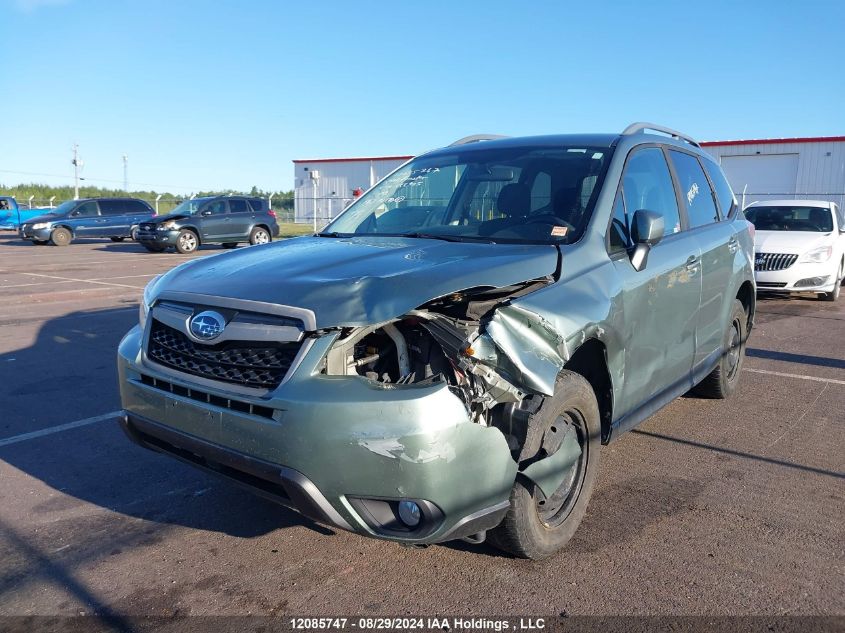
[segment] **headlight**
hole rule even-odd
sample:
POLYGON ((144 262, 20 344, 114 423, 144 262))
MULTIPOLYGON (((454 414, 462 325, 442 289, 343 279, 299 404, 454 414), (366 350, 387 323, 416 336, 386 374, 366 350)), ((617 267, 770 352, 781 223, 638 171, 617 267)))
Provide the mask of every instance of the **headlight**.
POLYGON ((35 230, 49 228, 50 224, 49 222, 43 222, 39 223, 36 223, 31 226, 31 229, 35 230))
POLYGON ((142 330, 145 327, 147 316, 152 303, 155 297, 154 292, 156 283, 161 279, 162 275, 158 275, 146 285, 144 289, 142 299, 139 306, 139 324, 142 330))
POLYGON ((157 230, 160 231, 164 231, 171 230, 177 228, 177 223, 174 221, 168 221, 158 225, 157 230))
POLYGON ((831 246, 825 246, 816 248, 805 253, 799 258, 799 263, 820 263, 825 262, 830 259, 833 250, 831 246))

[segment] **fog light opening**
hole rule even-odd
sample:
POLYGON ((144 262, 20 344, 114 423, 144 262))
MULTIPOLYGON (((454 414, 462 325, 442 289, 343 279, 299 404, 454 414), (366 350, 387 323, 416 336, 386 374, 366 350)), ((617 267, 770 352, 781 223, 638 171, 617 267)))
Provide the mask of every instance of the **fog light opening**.
POLYGON ((414 528, 419 525, 422 517, 422 513, 420 507, 416 502, 408 500, 403 500, 398 503, 398 512, 400 520, 407 526, 410 528, 414 528))

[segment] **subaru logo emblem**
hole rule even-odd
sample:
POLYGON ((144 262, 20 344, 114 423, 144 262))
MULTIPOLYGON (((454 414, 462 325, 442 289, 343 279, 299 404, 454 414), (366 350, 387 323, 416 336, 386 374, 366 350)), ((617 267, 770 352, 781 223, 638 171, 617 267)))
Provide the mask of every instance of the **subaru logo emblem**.
POLYGON ((204 311, 193 317, 190 321, 189 328, 192 335, 198 339, 208 341, 215 339, 222 333, 225 327, 225 320, 223 316, 217 312, 213 311, 204 311))

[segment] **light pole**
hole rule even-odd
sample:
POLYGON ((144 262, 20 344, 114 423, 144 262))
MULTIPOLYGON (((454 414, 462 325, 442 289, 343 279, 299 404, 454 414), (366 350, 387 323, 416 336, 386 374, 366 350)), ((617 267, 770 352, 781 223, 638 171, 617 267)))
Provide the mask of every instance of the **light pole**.
POLYGON ((159 213, 159 201, 162 197, 163 194, 158 194, 156 198, 155 199, 155 214, 158 215, 159 213))
POLYGON ((78 144, 74 144, 72 149, 73 151, 73 156, 72 163, 74 167, 74 199, 79 199, 79 170, 82 165, 82 161, 79 159, 78 152, 78 144))
POLYGON ((53 202, 56 196, 52 196, 49 200, 49 208, 52 209, 53 207, 53 202))
POLYGON ((128 182, 128 157, 127 153, 122 155, 123 165, 123 176, 124 192, 128 194, 129 193, 128 182))
POLYGON ((320 175, 318 170, 311 170, 309 174, 313 187, 314 202, 313 213, 313 227, 315 234, 317 231, 317 218, 319 209, 318 204, 318 184, 320 175))

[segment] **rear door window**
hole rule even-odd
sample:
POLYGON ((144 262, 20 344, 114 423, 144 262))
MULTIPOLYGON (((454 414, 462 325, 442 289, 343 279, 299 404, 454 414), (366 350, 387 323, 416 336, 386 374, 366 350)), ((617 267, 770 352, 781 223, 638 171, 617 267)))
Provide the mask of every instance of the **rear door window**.
POLYGON ((253 198, 249 200, 249 204, 253 213, 263 213, 265 209, 265 204, 263 200, 259 198, 253 198))
POLYGON ((720 221, 714 194, 707 178, 697 158, 685 152, 669 150, 669 154, 673 163, 681 191, 683 201, 685 205, 690 229, 720 221))
POLYGON ((665 229, 664 234, 668 236, 681 231, 681 221, 673 183, 662 149, 655 147, 648 147, 637 150, 628 158, 623 179, 623 194, 625 207, 631 216, 638 210, 649 210, 663 215, 665 229))
POLYGON ((230 199, 229 202, 230 213, 245 213, 248 211, 246 201, 242 199, 230 199))

